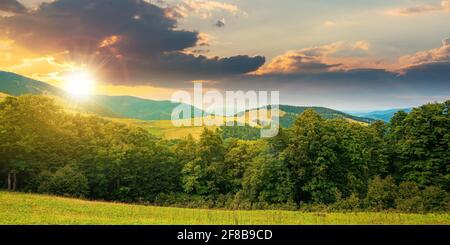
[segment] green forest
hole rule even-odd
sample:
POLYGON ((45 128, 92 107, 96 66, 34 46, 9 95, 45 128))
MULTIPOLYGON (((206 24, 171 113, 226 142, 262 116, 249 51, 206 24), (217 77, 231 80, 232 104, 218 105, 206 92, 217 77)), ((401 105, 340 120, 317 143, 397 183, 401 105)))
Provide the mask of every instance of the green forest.
POLYGON ((236 130, 221 128, 214 130, 205 129, 198 140, 191 137, 181 140, 168 140, 154 136, 145 129, 116 122, 101 117, 67 112, 56 104, 52 98, 44 96, 25 95, 17 97, 7 97, 0 104, 0 186, 11 191, 42 193, 81 198, 165 206, 238 209, 329 210, 371 210, 375 211, 396 210, 403 212, 437 212, 450 210, 450 119, 448 113, 450 102, 426 104, 407 113, 398 111, 388 124, 380 121, 372 122, 367 126, 340 118, 326 119, 309 108, 296 118, 293 126, 281 129, 278 136, 270 139, 258 139, 253 129, 246 127, 236 130))

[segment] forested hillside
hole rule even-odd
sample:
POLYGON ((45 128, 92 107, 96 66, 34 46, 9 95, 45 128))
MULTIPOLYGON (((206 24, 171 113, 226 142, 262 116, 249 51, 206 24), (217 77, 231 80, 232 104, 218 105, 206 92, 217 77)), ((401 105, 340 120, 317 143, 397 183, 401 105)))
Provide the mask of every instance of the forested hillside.
POLYGON ((10 190, 52 194, 93 199, 157 204, 167 206, 232 208, 239 209, 297 209, 310 210, 320 208, 343 210, 381 210, 396 209, 407 212, 425 212, 449 210, 450 172, 450 119, 448 113, 450 102, 429 104, 416 108, 409 114, 398 112, 388 124, 377 122, 368 126, 350 122, 343 118, 325 119, 312 110, 305 110, 296 120, 292 127, 282 130, 276 138, 246 141, 228 137, 224 141, 220 131, 205 130, 198 141, 190 137, 183 140, 166 140, 157 138, 145 130, 93 116, 67 114, 49 97, 28 95, 7 98, 0 102, 0 186, 10 190))
MULTIPOLYGON (((335 119, 339 118, 364 124, 368 124, 377 121, 366 117, 361 117, 355 116, 339 111, 328 108, 322 107, 313 107, 299 106, 283 105, 279 105, 278 108, 280 112, 280 116, 279 121, 281 127, 286 128, 293 126, 297 117, 305 111, 310 109, 318 114, 323 118, 328 119, 335 119)), ((271 109, 271 106, 263 107, 265 108, 247 110, 236 115, 241 116, 248 112, 257 110, 266 109, 271 109)))

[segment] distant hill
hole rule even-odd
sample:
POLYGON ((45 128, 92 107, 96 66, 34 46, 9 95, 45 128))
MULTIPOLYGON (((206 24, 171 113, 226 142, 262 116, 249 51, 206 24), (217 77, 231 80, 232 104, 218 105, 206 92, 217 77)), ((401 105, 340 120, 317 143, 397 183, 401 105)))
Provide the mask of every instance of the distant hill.
MULTIPOLYGON (((48 84, 13 73, 0 71, 0 91, 1 95, 0 98, 5 96, 5 94, 16 96, 27 94, 43 94, 55 97, 58 103, 62 104, 66 109, 71 110, 97 114, 101 116, 116 118, 128 118, 144 120, 170 120, 172 111, 176 107, 180 105, 179 103, 173 103, 169 101, 158 101, 128 96, 114 96, 96 95, 85 101, 71 101, 70 96, 63 90, 48 84)), ((369 123, 374 120, 363 116, 350 115, 343 112, 323 107, 304 107, 298 106, 280 105, 280 124, 284 127, 291 127, 297 117, 307 109, 312 109, 325 118, 342 118, 361 123, 369 123)), ((249 110, 238 114, 241 116, 250 111, 249 110)), ((192 111, 202 112, 194 107, 192 111)), ((244 121, 244 117, 236 120, 244 121)), ((222 121, 222 118, 216 119, 222 121)))
POLYGON ((324 118, 329 119, 339 118, 343 118, 348 120, 363 123, 369 124, 375 120, 365 117, 354 116, 343 112, 328 108, 324 107, 307 107, 301 106, 279 105, 280 110, 286 113, 283 117, 280 118, 280 124, 285 127, 290 126, 294 123, 299 114, 302 114, 305 110, 310 109, 314 110, 316 112, 324 118))
MULTIPOLYGON (((293 125, 297 117, 301 114, 307 109, 311 109, 318 113, 322 117, 327 119, 342 118, 352 121, 365 124, 369 124, 375 120, 369 118, 356 116, 352 115, 339 111, 324 107, 315 107, 299 106, 283 105, 279 105, 280 115, 280 125, 285 128, 287 128, 293 125)), ((238 116, 242 116, 244 113, 248 113, 255 110, 247 110, 247 111, 239 113, 238 116)))
POLYGON ((408 113, 412 111, 412 108, 405 108, 403 109, 393 109, 377 111, 367 112, 357 112, 351 113, 352 115, 362 117, 370 118, 375 120, 379 120, 387 122, 391 121, 390 120, 395 114, 396 113, 400 111, 403 111, 408 113))
POLYGON ((11 95, 16 96, 27 94, 44 94, 51 95, 60 96, 64 95, 64 91, 51 85, 13 73, 0 71, 0 92, 11 95))
MULTIPOLYGON (((69 109, 89 113, 93 113, 102 116, 117 118, 131 118, 145 120, 167 120, 171 119, 171 114, 173 109, 181 104, 177 103, 172 103, 169 101, 158 101, 145 99, 129 96, 109 96, 97 95, 83 101, 72 101, 67 93, 63 90, 46 83, 32 79, 13 73, 0 71, 0 91, 3 97, 7 94, 17 96, 26 94, 45 95, 54 96, 60 104, 69 109)), ((196 110, 201 111, 194 107, 192 111, 196 110)))
MULTIPOLYGON (((172 112, 174 108, 180 105, 180 103, 173 103, 170 101, 158 101, 146 99, 139 98, 130 96, 108 96, 98 95, 93 98, 97 103, 110 110, 115 112, 123 117, 130 118, 145 120, 170 120, 172 112)), ((202 111, 192 106, 192 112, 193 114, 196 110, 199 114, 202 111)))

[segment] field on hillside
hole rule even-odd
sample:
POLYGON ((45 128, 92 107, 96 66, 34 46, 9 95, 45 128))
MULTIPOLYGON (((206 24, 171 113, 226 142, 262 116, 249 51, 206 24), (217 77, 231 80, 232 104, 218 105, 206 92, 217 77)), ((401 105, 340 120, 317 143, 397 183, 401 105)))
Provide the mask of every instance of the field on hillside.
POLYGON ((10 95, 5 94, 0 92, 0 101, 7 97, 8 96, 10 95))
MULTIPOLYGON (((187 137, 191 134, 195 139, 199 138, 205 127, 175 127, 170 120, 148 121, 135 119, 131 119, 123 118, 125 119, 115 118, 107 118, 117 122, 124 123, 128 125, 135 126, 143 128, 153 135, 161 137, 165 139, 183 139, 187 137)), ((210 126, 212 127, 206 127, 209 129, 214 129, 218 127, 210 126)))
POLYGON ((347 225, 354 224, 450 224, 450 213, 438 214, 423 214, 376 213, 306 213, 291 211, 234 211, 170 208, 87 201, 42 195, 4 192, 0 192, 0 224, 124 224, 149 224, 154 225, 159 224, 168 225, 173 224, 186 225, 215 224, 264 225, 271 224, 275 225, 288 224, 296 225, 343 224, 347 225))

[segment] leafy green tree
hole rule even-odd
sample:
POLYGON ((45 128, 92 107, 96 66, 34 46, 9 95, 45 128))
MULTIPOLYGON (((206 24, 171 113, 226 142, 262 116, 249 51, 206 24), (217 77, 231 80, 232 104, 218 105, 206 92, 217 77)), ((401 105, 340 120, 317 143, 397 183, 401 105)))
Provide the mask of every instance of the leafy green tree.
POLYGON ((254 127, 247 125, 243 125, 245 126, 236 126, 232 127, 228 126, 224 126, 220 127, 220 132, 223 139, 236 138, 236 139, 249 140, 256 140, 260 138, 261 136, 261 129, 256 127, 254 127))
POLYGON ((245 174, 243 182, 243 190, 244 196, 252 202, 260 202, 272 204, 286 203, 292 201, 294 197, 293 184, 291 180, 291 173, 284 163, 270 155, 263 154, 255 158, 251 166, 245 174))
POLYGON ((359 194, 353 193, 348 197, 346 198, 342 198, 342 196, 340 192, 337 192, 336 195, 336 202, 332 205, 333 209, 340 211, 356 211, 360 208, 361 204, 361 201, 358 195, 359 194))
POLYGON ((423 211, 423 204, 421 194, 421 190, 420 190, 418 185, 414 182, 406 181, 408 182, 403 182, 399 184, 398 189, 396 196, 395 202, 397 210, 399 210, 403 212, 419 212, 423 211))
POLYGON ((177 161, 183 166, 187 163, 194 160, 196 158, 197 144, 197 143, 190 133, 186 139, 180 140, 175 144, 174 148, 175 154, 176 152, 177 161))
POLYGON ((71 165, 68 165, 58 170, 52 175, 49 176, 47 182, 43 182, 39 188, 41 192, 53 194, 62 196, 77 197, 85 197, 88 193, 88 181, 86 177, 79 171, 71 165))
POLYGON ((368 208, 379 211, 394 208, 395 199, 397 194, 397 187, 393 178, 389 176, 383 179, 377 176, 370 181, 368 187, 367 195, 365 201, 368 208))
POLYGON ((292 136, 289 140, 289 144, 282 156, 286 161, 292 172, 295 191, 295 199, 298 203, 301 200, 307 200, 311 198, 311 194, 306 192, 303 187, 309 183, 315 174, 315 161, 318 157, 317 154, 320 148, 320 128, 323 121, 319 115, 312 110, 307 110, 297 119, 293 128, 292 136))
POLYGON ((60 166, 69 160, 65 153, 67 150, 64 143, 67 138, 59 126, 63 123, 64 117, 61 108, 55 105, 53 99, 47 97, 26 95, 19 97, 8 97, 0 103, 0 174, 7 177, 10 189, 32 189, 37 186, 31 182, 33 180, 32 176, 39 174, 41 168, 53 169, 60 166))
POLYGON ((325 120, 312 110, 306 110, 297 120, 290 135, 288 146, 281 155, 288 164, 292 172, 295 185, 297 202, 302 201, 328 204, 336 201, 335 193, 339 191, 345 198, 352 193, 364 194, 367 186, 367 181, 370 177, 385 171, 387 163, 387 154, 384 150, 383 139, 383 134, 375 127, 367 127, 341 119, 325 120))
POLYGON ((224 161, 225 150, 222 139, 218 131, 209 130, 205 128, 200 138, 196 154, 196 158, 185 165, 182 171, 182 181, 184 190, 188 193, 213 197, 225 193, 226 187, 226 179, 223 174, 226 168, 224 161))
POLYGON ((253 159, 259 154, 266 151, 267 145, 265 141, 252 141, 252 142, 240 140, 233 140, 227 144, 226 153, 224 157, 225 171, 223 174, 225 175, 227 187, 227 192, 234 194, 242 189, 242 183, 244 175, 246 171, 252 163, 253 159))
POLYGON ((382 122, 373 122, 368 126, 342 119, 325 119, 335 117, 328 113, 324 119, 312 110, 306 110, 296 119, 293 128, 281 129, 278 136, 268 140, 264 139, 240 140, 234 137, 244 138, 260 129, 243 128, 228 132, 224 141, 222 137, 225 131, 205 129, 198 142, 190 136, 183 140, 163 140, 152 135, 145 129, 94 116, 68 113, 48 96, 28 96, 8 97, 0 103, 0 185, 11 190, 53 193, 62 195, 128 202, 155 202, 193 207, 226 207, 263 208, 304 203, 308 205, 326 204, 340 210, 354 210, 363 207, 379 210, 395 208, 404 212, 437 211, 448 210, 449 204, 450 172, 448 147, 450 143, 448 108, 450 102, 429 104, 415 109, 410 114, 398 112, 387 126, 382 122))
POLYGON ((416 182, 422 187, 431 186, 431 185, 438 186, 448 191, 450 190, 450 155, 449 151, 450 141, 450 118, 448 113, 450 101, 442 103, 427 104, 415 109, 410 113, 406 115, 402 112, 396 114, 392 120, 390 126, 390 132, 389 136, 390 142, 393 146, 391 157, 397 179, 416 182))
POLYGON ((444 211, 448 211, 450 206, 450 201, 449 194, 445 191, 438 187, 432 186, 427 186, 422 192, 422 199, 424 210, 430 212, 444 211))

